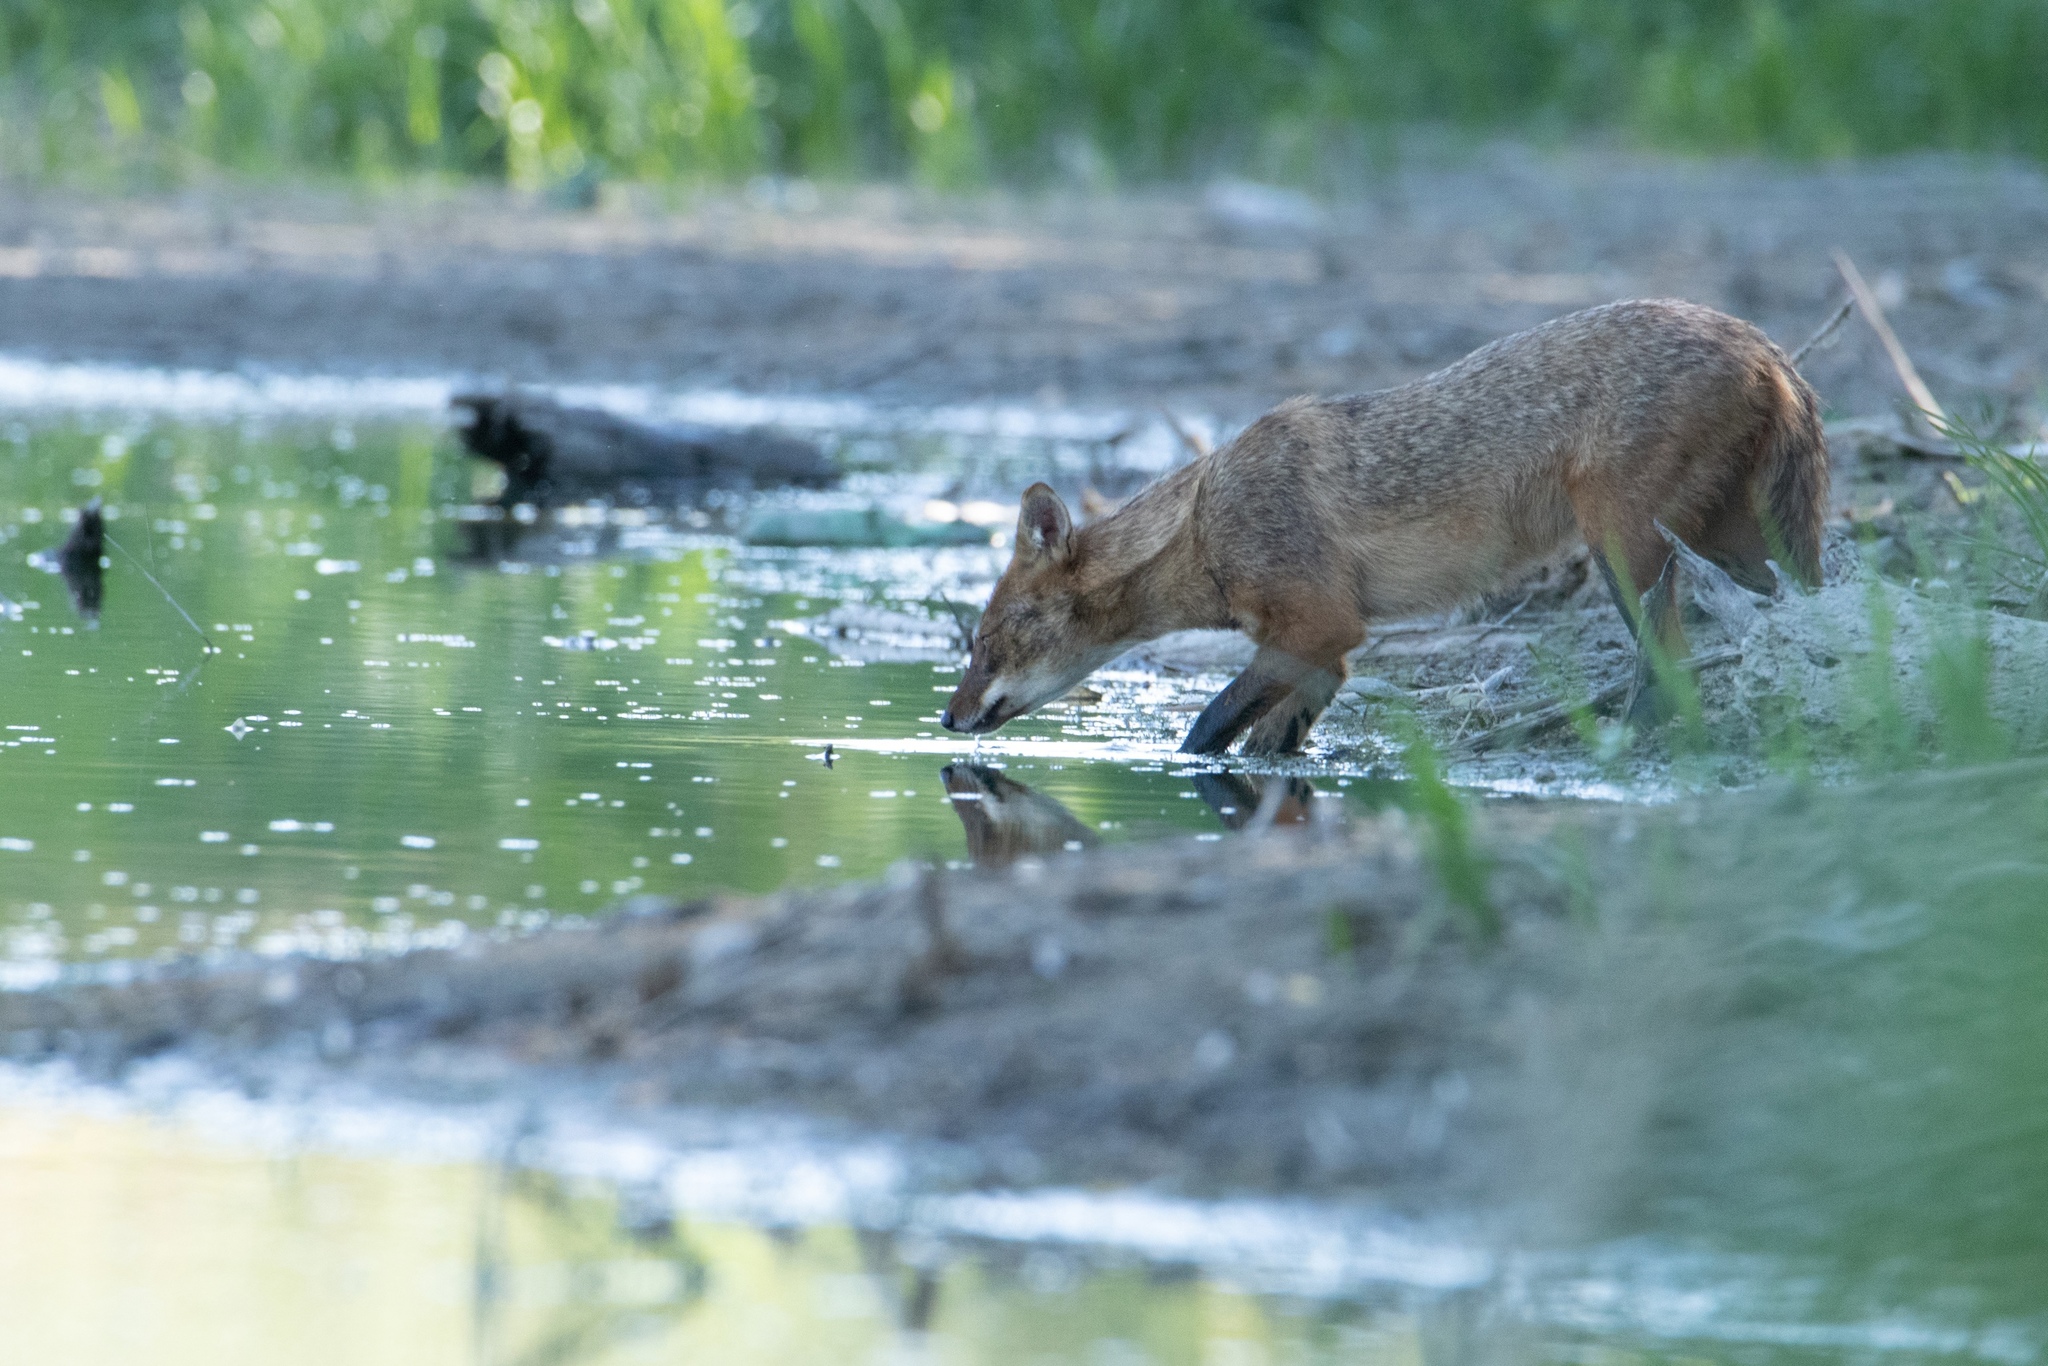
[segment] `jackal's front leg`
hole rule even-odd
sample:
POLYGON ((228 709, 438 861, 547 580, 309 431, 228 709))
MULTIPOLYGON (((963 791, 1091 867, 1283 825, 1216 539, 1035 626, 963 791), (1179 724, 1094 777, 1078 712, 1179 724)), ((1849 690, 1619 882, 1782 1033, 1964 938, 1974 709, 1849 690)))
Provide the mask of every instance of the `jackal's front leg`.
POLYGON ((1314 585, 1294 585, 1286 590, 1262 594, 1254 601, 1230 600, 1235 618, 1259 624, 1249 632, 1260 643, 1249 666, 1202 711, 1181 748, 1186 753, 1214 754, 1226 750, 1237 736, 1254 727, 1246 753, 1292 752, 1344 682, 1347 653, 1364 642, 1364 626, 1355 605, 1314 585), (1282 708, 1266 725, 1261 721, 1282 708))
POLYGON ((1224 753, 1235 739, 1294 691, 1298 665, 1262 647, 1257 651, 1250 665, 1206 706, 1196 720, 1179 750, 1196 755, 1224 753))
POLYGON ((1183 753, 1220 754, 1244 731, 1251 729, 1243 753, 1272 754, 1293 752, 1343 683, 1343 652, 1338 650, 1327 665, 1272 646, 1260 646, 1248 667, 1209 703, 1197 719, 1180 749, 1183 753))
POLYGON ((1313 725, 1334 698, 1344 681, 1342 675, 1325 668, 1316 668, 1300 681, 1291 692, 1251 726, 1239 752, 1248 755, 1280 755, 1298 753, 1313 725))

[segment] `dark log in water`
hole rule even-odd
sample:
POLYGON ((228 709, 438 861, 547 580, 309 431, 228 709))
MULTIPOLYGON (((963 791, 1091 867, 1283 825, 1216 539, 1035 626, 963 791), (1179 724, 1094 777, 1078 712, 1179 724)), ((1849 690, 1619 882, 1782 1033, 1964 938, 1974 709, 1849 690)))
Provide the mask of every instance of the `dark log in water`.
POLYGON ((599 410, 567 407, 538 396, 514 394, 458 394, 450 403, 472 415, 457 431, 470 453, 503 466, 509 478, 501 502, 508 507, 523 503, 544 504, 557 497, 598 495, 631 502, 694 501, 712 490, 830 486, 839 475, 820 450, 810 442, 763 430, 738 430, 688 424, 643 424, 599 410))

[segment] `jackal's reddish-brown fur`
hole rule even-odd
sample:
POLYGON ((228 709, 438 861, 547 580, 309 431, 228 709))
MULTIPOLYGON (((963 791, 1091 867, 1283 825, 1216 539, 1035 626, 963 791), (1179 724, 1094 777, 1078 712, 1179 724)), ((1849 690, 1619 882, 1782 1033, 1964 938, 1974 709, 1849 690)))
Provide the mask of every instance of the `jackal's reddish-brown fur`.
MULTIPOLYGON (((1247 750, 1293 750, 1344 679, 1344 655, 1364 642, 1367 623, 1442 609, 1498 586, 1505 577, 1581 537, 1640 590, 1658 582, 1669 553, 1658 522, 1750 585, 1769 588, 1768 556, 1815 584, 1830 475, 1815 396, 1783 353, 1754 326, 1705 307, 1677 301, 1632 301, 1586 310, 1490 344, 1443 370, 1397 389, 1325 401, 1292 399, 1260 418, 1228 445, 1161 479, 1112 516, 1076 531, 1058 497, 1042 484, 1025 493, 1012 563, 997 586, 975 637, 970 666, 943 719, 953 729, 982 732, 1056 697, 1123 649, 1171 630, 1240 627, 1260 646, 1252 665, 1198 722, 1190 748, 1218 750, 1248 726, 1247 750)), ((1656 617, 1667 646, 1680 645, 1672 612, 1656 617)))

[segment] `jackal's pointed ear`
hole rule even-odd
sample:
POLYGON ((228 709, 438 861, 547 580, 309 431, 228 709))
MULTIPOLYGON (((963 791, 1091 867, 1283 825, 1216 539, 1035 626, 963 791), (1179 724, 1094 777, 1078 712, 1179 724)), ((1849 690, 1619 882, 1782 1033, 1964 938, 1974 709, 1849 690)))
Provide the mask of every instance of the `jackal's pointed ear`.
POLYGON ((1052 562, 1061 561, 1070 553, 1072 522, 1066 506, 1051 487, 1042 482, 1032 485, 1022 496, 1016 543, 1016 554, 1037 556, 1052 562))

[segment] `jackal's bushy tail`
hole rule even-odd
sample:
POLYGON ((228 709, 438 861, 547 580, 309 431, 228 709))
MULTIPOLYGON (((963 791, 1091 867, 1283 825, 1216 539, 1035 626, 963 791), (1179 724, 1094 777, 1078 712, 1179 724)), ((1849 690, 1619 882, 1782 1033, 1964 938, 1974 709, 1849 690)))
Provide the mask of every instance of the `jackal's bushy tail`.
POLYGON ((1780 542, 1790 570, 1810 588, 1821 584, 1821 551, 1824 525, 1829 510, 1830 466, 1816 394, 1791 365, 1780 356, 1774 386, 1777 392, 1761 461, 1762 489, 1770 534, 1780 542))

